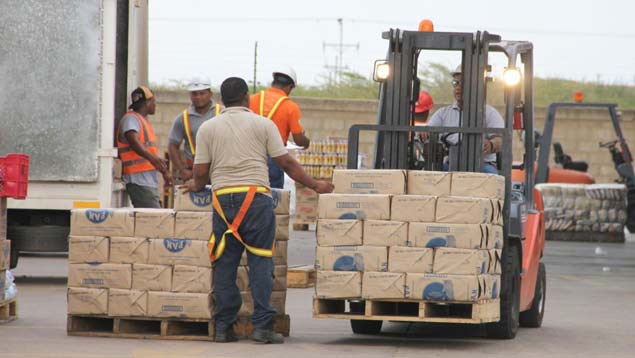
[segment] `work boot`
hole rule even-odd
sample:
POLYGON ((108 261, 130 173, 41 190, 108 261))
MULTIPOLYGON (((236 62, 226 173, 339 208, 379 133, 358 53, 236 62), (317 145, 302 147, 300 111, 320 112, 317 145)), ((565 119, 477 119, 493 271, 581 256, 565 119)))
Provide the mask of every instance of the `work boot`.
POLYGON ((260 329, 256 328, 253 332, 251 339, 257 342, 267 344, 280 344, 284 343, 283 336, 279 334, 274 332, 273 329, 260 329))
POLYGON ((231 327, 226 330, 222 331, 218 331, 218 329, 215 333, 215 337, 214 341, 218 343, 226 343, 235 342, 239 340, 238 336, 236 334, 233 329, 233 327, 231 327))

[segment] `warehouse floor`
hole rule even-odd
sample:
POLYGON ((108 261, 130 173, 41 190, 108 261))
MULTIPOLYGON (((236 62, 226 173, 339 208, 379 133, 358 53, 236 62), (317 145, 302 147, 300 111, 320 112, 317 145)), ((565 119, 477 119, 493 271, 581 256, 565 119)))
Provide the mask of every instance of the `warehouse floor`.
MULTIPOLYGON (((358 336, 351 333, 349 323, 343 320, 316 320, 311 317, 311 289, 288 289, 287 311, 291 316, 291 336, 283 346, 261 346, 247 340, 225 345, 206 342, 194 342, 68 337, 66 333, 66 292, 65 279, 67 263, 65 257, 22 257, 17 272, 19 320, 0 326, 0 357, 245 357, 257 355, 261 357, 379 357, 393 356, 406 357, 499 357, 632 357, 632 333, 635 329, 635 243, 607 244, 548 242, 544 258, 548 272, 548 285, 546 313, 543 327, 539 329, 521 329, 516 339, 511 341, 490 340, 479 337, 480 331, 472 327, 436 326, 388 323, 380 336, 358 336)), ((313 260, 314 241, 312 233, 296 233, 292 235, 289 248, 289 264, 310 264, 313 260)))

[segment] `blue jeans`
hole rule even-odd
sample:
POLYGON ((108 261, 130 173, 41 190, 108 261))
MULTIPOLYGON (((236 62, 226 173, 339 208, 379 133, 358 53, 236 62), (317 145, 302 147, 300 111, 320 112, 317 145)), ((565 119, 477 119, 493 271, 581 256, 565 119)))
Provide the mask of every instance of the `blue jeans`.
POLYGON ((284 185, 284 172, 275 162, 272 158, 268 157, 267 158, 268 170, 269 174, 270 188, 277 188, 282 189, 284 185))
MULTIPOLYGON (((226 246, 223 254, 214 262, 213 275, 215 306, 215 329, 220 332, 226 331, 235 322, 242 303, 241 295, 236 284, 237 271, 244 248, 242 244, 229 233, 226 237, 226 246)), ((278 312, 269 304, 273 286, 274 265, 272 257, 263 257, 247 252, 250 286, 254 304, 254 312, 252 316, 253 328, 268 329, 272 328, 272 319, 278 312)), ((275 233, 275 217, 272 197, 257 193, 238 230, 243 240, 250 246, 269 249, 273 248, 275 233)), ((245 193, 218 195, 218 201, 226 216, 228 222, 232 223, 246 195, 245 193)), ((227 225, 214 210, 213 221, 213 231, 218 243, 223 234, 227 229, 227 225)))
MULTIPOLYGON (((483 163, 482 173, 495 174, 499 174, 499 173, 496 167, 493 165, 489 163, 483 163)), ((449 164, 448 162, 444 162, 443 165, 443 171, 449 171, 449 164)))

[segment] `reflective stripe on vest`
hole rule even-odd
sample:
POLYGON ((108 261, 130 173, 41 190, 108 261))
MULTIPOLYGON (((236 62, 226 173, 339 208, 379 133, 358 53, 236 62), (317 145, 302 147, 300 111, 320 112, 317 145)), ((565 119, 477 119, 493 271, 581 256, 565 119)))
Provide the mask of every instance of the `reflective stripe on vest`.
MULTIPOLYGON (((128 143, 123 143, 120 138, 121 134, 121 125, 117 130, 117 145, 119 156, 122 161, 123 173, 126 174, 132 174, 140 172, 157 170, 156 168, 146 159, 136 153, 128 143)), ((139 138, 139 142, 143 145, 145 149, 155 156, 158 155, 158 149, 155 135, 151 126, 143 116, 133 111, 129 111, 127 114, 133 115, 139 123, 141 129, 138 134, 139 138)))
MULTIPOLYGON (((189 117, 187 109, 185 110, 184 110, 182 115, 183 117, 184 126, 187 140, 193 157, 195 156, 196 148, 194 141, 194 137, 193 137, 191 128, 189 120, 189 117)), ((221 108, 220 104, 217 103, 215 106, 215 116, 219 115, 221 108)))
POLYGON ((259 186, 242 186, 240 187, 233 187, 220 189, 212 193, 213 205, 216 212, 227 225, 227 229, 223 234, 220 240, 216 244, 216 239, 213 232, 208 243, 208 249, 211 261, 213 262, 221 257, 226 246, 226 235, 231 234, 237 240, 252 254, 263 257, 273 257, 274 252, 273 247, 269 249, 253 247, 245 243, 238 231, 240 225, 252 203, 256 193, 266 193, 271 191, 268 188, 259 186), (232 223, 230 224, 227 219, 218 200, 217 196, 236 193, 246 193, 247 194, 241 206, 232 223))
MULTIPOLYGON (((276 102, 266 117, 270 119, 272 119, 273 116, 282 102, 289 98, 286 96, 281 96, 276 102)), ((265 91, 261 91, 260 94, 260 100, 259 113, 261 116, 265 116, 264 113, 264 105, 265 91)))

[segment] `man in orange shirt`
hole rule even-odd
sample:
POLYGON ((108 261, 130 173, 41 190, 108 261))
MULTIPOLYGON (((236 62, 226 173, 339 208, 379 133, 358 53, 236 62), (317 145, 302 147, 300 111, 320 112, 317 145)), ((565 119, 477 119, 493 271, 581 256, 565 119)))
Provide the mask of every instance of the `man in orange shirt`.
MULTIPOLYGON (((250 97, 250 109, 255 113, 270 119, 276 124, 280 133, 283 143, 286 145, 290 133, 293 137, 295 144, 304 148, 308 148, 310 142, 309 138, 305 135, 303 128, 300 124, 301 111, 298 105, 288 97, 297 84, 297 77, 293 68, 286 68, 273 72, 272 86, 250 97)), ((284 173, 271 158, 268 158, 269 174, 270 187, 275 188, 283 188, 284 182, 284 173)))

